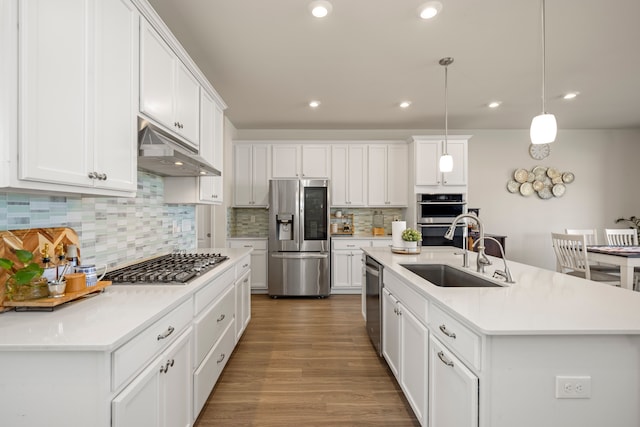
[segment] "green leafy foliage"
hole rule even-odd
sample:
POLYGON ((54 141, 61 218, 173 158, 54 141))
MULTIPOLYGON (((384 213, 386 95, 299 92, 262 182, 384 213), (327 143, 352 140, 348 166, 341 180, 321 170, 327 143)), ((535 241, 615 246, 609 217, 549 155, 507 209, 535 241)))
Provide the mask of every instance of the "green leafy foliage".
MULTIPOLYGON (((40 267, 37 263, 29 262, 33 260, 33 255, 30 251, 24 250, 16 250, 15 253, 18 259, 24 266, 16 271, 15 273, 10 276, 15 280, 16 284, 21 285, 30 283, 31 281, 40 277, 44 271, 44 268, 40 267)), ((0 267, 5 269, 11 271, 14 265, 14 262, 5 258, 0 258, 0 267)))
POLYGON ((421 233, 416 230, 412 228, 406 228, 402 233, 401 238, 405 241, 419 241, 423 238, 422 237, 421 233))

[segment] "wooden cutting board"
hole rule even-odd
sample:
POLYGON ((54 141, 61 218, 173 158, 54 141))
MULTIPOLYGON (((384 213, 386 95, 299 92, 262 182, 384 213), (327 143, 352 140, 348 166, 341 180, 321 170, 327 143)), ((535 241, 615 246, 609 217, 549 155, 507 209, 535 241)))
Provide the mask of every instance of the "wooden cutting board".
POLYGON ((36 299, 25 301, 10 301, 6 300, 3 304, 5 308, 10 308, 15 307, 17 311, 27 311, 28 308, 41 309, 52 309, 62 304, 81 298, 91 293, 100 292, 106 287, 111 285, 112 281, 99 281, 96 285, 79 291, 66 293, 63 296, 54 298, 53 297, 36 299))

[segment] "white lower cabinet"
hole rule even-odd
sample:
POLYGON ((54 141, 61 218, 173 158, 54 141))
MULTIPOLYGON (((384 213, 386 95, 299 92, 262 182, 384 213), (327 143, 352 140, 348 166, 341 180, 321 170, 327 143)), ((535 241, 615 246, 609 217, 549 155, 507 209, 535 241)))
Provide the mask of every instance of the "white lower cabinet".
POLYGON ((267 255, 267 239, 232 238, 227 241, 227 247, 232 248, 252 248, 251 257, 251 291, 254 293, 266 293, 268 288, 267 283, 267 265, 268 260, 267 255))
POLYGON ((235 322, 235 341, 237 343, 249 323, 251 316, 251 271, 246 271, 235 281, 235 299, 236 297, 235 306, 236 313, 235 322))
POLYGON ((383 355, 395 376, 421 425, 426 425, 428 370, 427 362, 428 340, 428 330, 408 309, 385 288, 383 288, 382 302, 383 330, 383 338, 382 343, 383 355))
POLYGON ((360 247, 367 247, 371 246, 370 240, 340 239, 332 239, 331 261, 332 293, 361 293, 362 289, 362 257, 363 253, 360 247))
POLYGON ((192 362, 191 349, 192 329, 190 326, 180 337, 159 356, 120 393, 112 402, 112 427, 185 427, 191 425, 192 415, 191 409, 192 391, 192 362))
POLYGON ((472 372, 436 338, 431 336, 430 340, 429 361, 430 372, 429 377, 429 413, 428 420, 430 426, 465 427, 478 427, 478 410, 479 398, 478 377, 472 372))

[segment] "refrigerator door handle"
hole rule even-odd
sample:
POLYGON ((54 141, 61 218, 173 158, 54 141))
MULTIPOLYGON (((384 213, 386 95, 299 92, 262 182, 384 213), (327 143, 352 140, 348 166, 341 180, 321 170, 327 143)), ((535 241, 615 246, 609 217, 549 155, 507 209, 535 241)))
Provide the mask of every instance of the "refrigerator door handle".
POLYGON ((323 259, 328 258, 329 254, 327 253, 299 253, 291 254, 273 253, 270 255, 274 258, 287 259, 303 259, 301 258, 310 259, 323 259))

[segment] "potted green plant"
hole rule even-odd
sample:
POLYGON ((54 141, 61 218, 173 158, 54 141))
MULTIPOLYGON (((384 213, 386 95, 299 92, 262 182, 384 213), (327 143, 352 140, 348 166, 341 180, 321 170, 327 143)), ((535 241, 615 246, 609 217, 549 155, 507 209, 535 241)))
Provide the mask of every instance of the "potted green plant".
POLYGON ((0 266, 11 273, 8 278, 5 285, 5 294, 8 299, 14 301, 21 301, 46 297, 49 295, 48 288, 48 282, 46 278, 42 277, 44 270, 42 267, 33 261, 33 255, 30 251, 24 250, 15 250, 16 259, 24 266, 15 270, 15 263, 7 258, 0 258, 0 266))
POLYGON ((406 228, 402 233, 401 237, 405 243, 405 247, 410 248, 416 248, 418 243, 422 238, 422 234, 415 229, 411 228, 406 228))

